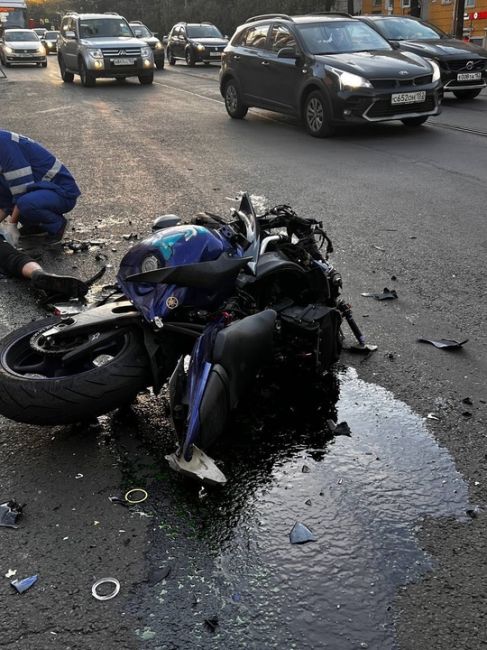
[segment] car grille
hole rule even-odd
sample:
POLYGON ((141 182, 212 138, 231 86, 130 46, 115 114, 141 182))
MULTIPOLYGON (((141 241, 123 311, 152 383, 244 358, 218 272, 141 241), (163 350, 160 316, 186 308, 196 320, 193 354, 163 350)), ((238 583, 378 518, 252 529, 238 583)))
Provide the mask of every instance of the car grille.
POLYGON ((141 55, 141 49, 134 47, 132 48, 102 48, 103 55, 106 57, 110 57, 114 56, 119 57, 137 57, 141 55))
POLYGON ((435 107, 434 96, 426 97, 426 102, 412 104, 400 105, 392 105, 390 99, 379 100, 373 105, 367 113, 367 117, 371 118, 392 117, 395 115, 401 115, 411 113, 419 113, 433 111, 435 107))
POLYGON ((23 49, 19 49, 13 48, 13 53, 18 54, 22 53, 27 54, 32 54, 32 55, 36 54, 36 52, 35 50, 23 49))
POLYGON ((418 77, 407 79, 374 79, 370 80, 374 88, 383 89, 391 89, 410 86, 417 86, 426 85, 432 83, 432 75, 426 75, 418 77))
POLYGON ((473 61, 471 59, 464 59, 462 60, 447 60, 439 61, 442 67, 447 70, 455 71, 459 71, 464 70, 469 72, 472 71, 480 71, 485 69, 486 67, 487 60, 484 59, 473 61), (472 61, 473 66, 467 70, 466 65, 468 61, 472 61))

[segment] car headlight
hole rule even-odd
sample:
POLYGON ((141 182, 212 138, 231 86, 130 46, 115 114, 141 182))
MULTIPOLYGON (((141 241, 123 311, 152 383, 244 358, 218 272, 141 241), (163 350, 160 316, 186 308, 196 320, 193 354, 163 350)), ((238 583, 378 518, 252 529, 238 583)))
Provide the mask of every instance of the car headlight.
POLYGON ((372 84, 366 79, 358 75, 349 72, 343 71, 333 68, 330 69, 338 76, 341 91, 342 90, 354 90, 360 88, 372 88, 372 84))
POLYGON ((162 49, 163 47, 162 43, 159 41, 158 40, 155 44, 155 49, 162 49))
POLYGON ((6 53, 10 54, 14 51, 13 50, 11 47, 7 46, 5 48, 6 53))
POLYGON ((205 50, 205 46, 201 44, 200 44, 196 45, 196 47, 197 51, 202 52, 205 50))
POLYGON ((151 51, 150 47, 144 47, 141 49, 141 53, 142 57, 150 57, 151 55, 151 51))
POLYGON ((91 49, 90 48, 89 53, 92 58, 102 60, 103 58, 103 52, 100 50, 102 49, 91 49))
POLYGON ((37 49, 37 54, 45 54, 45 49, 43 45, 40 45, 37 49))
POLYGON ((436 62, 436 61, 430 59, 429 62, 433 69, 433 74, 432 81, 435 82, 439 81, 441 78, 441 71, 439 66, 436 62))

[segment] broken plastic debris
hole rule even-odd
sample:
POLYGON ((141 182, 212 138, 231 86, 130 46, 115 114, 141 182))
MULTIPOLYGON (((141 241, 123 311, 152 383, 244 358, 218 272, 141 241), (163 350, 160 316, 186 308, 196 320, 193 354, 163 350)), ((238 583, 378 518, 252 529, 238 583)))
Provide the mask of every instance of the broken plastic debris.
POLYGON ((81 473, 78 473, 75 477, 75 479, 80 479, 84 477, 85 476, 81 473))
POLYGON ((11 500, 0 505, 0 527, 6 527, 15 528, 19 527, 16 524, 18 518, 22 513, 23 508, 26 505, 21 505, 12 500, 11 500))
POLYGON ((218 617, 215 617, 217 616, 207 619, 204 620, 205 625, 207 626, 210 631, 215 632, 216 628, 218 627, 219 623, 218 617))
POLYGON ((478 514, 481 512, 481 508, 478 506, 476 506, 472 509, 467 509, 466 512, 467 516, 468 516, 473 519, 477 518, 478 514))
POLYGON ((109 600, 115 597, 119 593, 120 589, 120 583, 117 579, 113 578, 102 578, 95 582, 92 587, 92 594, 95 599, 102 601, 109 600), (98 594, 98 588, 105 584, 113 584, 114 586, 113 591, 105 595, 98 594))
POLYGON ((307 465, 303 465, 302 468, 302 472, 305 473, 309 473, 311 471, 309 467, 307 465))
POLYGON ((426 417, 427 419, 434 420, 440 420, 440 418, 433 413, 428 413, 426 417))
POLYGON ((317 541, 316 536, 312 533, 310 529, 300 522, 296 522, 292 529, 290 533, 290 540, 291 544, 301 544, 313 541, 317 541))
POLYGON ((16 579, 10 583, 17 591, 20 595, 26 591, 36 583, 38 579, 38 575, 34 575, 20 580, 16 579))
POLYGON ((418 338, 417 341, 420 342, 430 343, 437 348, 442 349, 457 349, 461 348, 464 344, 468 342, 468 339, 463 341, 459 342, 455 340, 443 339, 434 340, 426 338, 418 338))
POLYGON ((385 252, 386 249, 377 245, 372 245, 373 248, 382 252, 385 252))
POLYGON ((85 305, 79 301, 70 301, 66 302, 52 304, 48 304, 47 307, 53 314, 59 317, 63 317, 71 315, 76 315, 85 309, 85 305))
POLYGON ((462 402, 467 405, 473 405, 473 402, 470 397, 467 397, 463 399, 462 402))
POLYGON ((149 574, 148 579, 148 585, 152 586, 156 585, 164 579, 168 577, 171 571, 171 566, 164 566, 153 569, 149 574))
POLYGON ((361 293, 362 296, 367 297, 372 297, 380 301, 384 300, 388 300, 397 299, 398 297, 397 293, 395 289, 389 290, 386 286, 382 293, 377 293, 369 292, 361 293))
POLYGON ((17 571, 12 569, 9 569, 5 575, 5 578, 10 578, 16 575, 17 571))
POLYGON ((112 503, 121 505, 127 507, 128 507, 128 505, 126 501, 122 498, 118 496, 109 496, 108 498, 112 503))

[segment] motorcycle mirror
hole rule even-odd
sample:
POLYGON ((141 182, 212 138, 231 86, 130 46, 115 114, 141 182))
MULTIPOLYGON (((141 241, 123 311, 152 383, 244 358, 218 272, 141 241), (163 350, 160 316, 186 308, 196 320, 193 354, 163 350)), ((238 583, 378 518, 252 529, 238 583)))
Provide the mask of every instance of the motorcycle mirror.
POLYGON ((156 218, 153 223, 152 227, 152 231, 156 232, 167 228, 176 226, 182 223, 182 221, 180 217, 176 215, 172 214, 166 214, 168 215, 163 215, 156 218))

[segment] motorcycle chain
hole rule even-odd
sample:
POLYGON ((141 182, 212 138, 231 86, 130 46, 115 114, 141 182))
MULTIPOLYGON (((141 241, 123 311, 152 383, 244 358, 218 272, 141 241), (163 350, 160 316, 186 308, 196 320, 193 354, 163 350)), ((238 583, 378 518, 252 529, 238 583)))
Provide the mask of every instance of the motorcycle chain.
MULTIPOLYGON (((32 336, 29 342, 31 349, 38 353, 45 355, 58 356, 63 355, 79 346, 80 342, 79 340, 75 340, 64 346, 55 343, 55 347, 49 348, 42 344, 41 340, 44 333, 52 329, 53 325, 50 325, 41 329, 32 336)), ((45 339, 46 343, 49 339, 45 339)))

